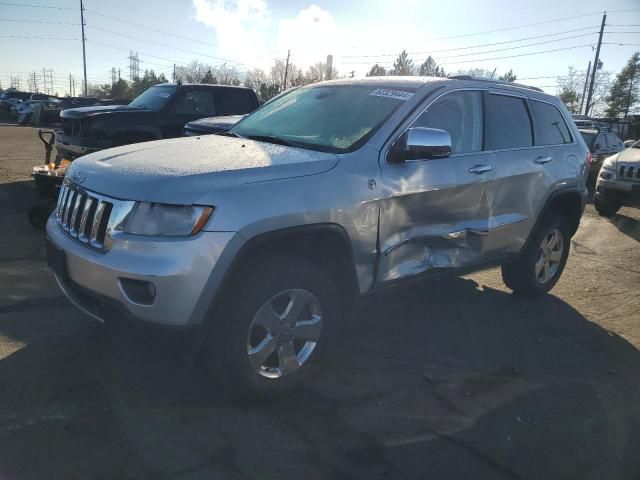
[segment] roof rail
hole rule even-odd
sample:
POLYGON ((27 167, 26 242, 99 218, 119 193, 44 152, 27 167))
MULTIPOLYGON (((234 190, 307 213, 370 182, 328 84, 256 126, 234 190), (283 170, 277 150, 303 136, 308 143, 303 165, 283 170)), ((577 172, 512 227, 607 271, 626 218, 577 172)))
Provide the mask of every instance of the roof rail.
POLYGON ((483 81, 488 82, 505 85, 510 85, 542 92, 544 91, 537 87, 501 80, 495 79, 491 79, 480 77, 475 77, 468 75, 454 75, 446 77, 450 79, 466 80, 483 81))

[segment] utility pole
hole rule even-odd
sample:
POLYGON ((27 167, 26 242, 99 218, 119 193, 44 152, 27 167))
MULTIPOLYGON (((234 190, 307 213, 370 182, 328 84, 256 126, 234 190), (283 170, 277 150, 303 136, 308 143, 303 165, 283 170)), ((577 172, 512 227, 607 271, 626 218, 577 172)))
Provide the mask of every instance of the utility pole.
POLYGON ((75 82, 75 78, 72 78, 72 86, 73 92, 72 96, 76 97, 75 82))
POLYGON ((290 54, 290 50, 288 50, 285 69, 284 81, 283 90, 286 90, 287 88, 287 81, 289 64, 290 54))
POLYGON ((69 96, 73 96, 72 91, 72 76, 73 75, 69 74, 69 96))
POLYGON ((51 90, 50 94, 52 95, 56 94, 55 93, 53 78, 53 70, 51 69, 49 70, 50 78, 50 82, 51 90))
POLYGON ((43 93, 48 93, 47 86, 46 76, 46 72, 45 68, 42 69, 43 81, 43 93))
POLYGON ((585 114, 589 116, 589 111, 592 106, 591 103, 593 95, 595 84, 595 79, 596 71, 599 65, 599 57, 602 40, 606 18, 606 13, 604 13, 599 34, 599 38, 596 50, 595 57, 593 64, 593 68, 591 74, 591 78, 588 95, 587 97, 585 114))
POLYGON ((35 71, 32 72, 32 76, 33 88, 35 93, 38 93, 38 89, 37 76, 35 71))
POLYGON ((587 72, 585 78, 585 82, 581 99, 581 103, 579 112, 580 114, 582 113, 587 89, 587 86, 589 82, 589 77, 591 69, 591 61, 589 61, 587 72))
POLYGON ((115 67, 112 67, 111 71, 112 81, 112 87, 116 82, 116 71, 115 67))
POLYGON ((83 0, 80 0, 81 20, 82 41, 83 59, 84 81, 84 96, 87 96, 87 89, 88 91, 87 82, 86 56, 85 43, 85 39, 86 41, 84 30, 85 23, 84 20, 84 16, 83 12, 84 12, 83 0))
POLYGON ((121 70, 119 67, 118 72, 118 81, 122 80, 121 79, 121 70))

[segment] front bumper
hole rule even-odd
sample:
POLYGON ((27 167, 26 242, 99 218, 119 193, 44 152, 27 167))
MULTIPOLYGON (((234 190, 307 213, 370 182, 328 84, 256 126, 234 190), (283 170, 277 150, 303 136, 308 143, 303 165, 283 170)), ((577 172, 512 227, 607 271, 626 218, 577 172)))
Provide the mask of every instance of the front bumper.
POLYGON ((640 182, 613 179, 609 180, 605 180, 604 178, 598 178, 595 194, 598 198, 628 206, 640 206, 640 182))
POLYGON ((54 245, 65 252, 68 277, 55 276, 61 288, 70 301, 90 316, 101 321, 108 321, 112 315, 124 314, 144 323, 170 327, 192 327, 202 323, 235 253, 243 242, 239 234, 232 232, 202 232, 194 237, 177 239, 162 239, 149 237, 123 236, 114 241, 110 250, 103 252, 79 243, 62 230, 52 214, 47 224, 47 236, 54 245), (122 279, 149 282, 155 287, 155 294, 152 304, 135 303, 127 291, 122 279))
POLYGON ((60 156, 64 158, 74 159, 84 155, 112 147, 113 145, 111 140, 80 137, 73 137, 66 135, 61 131, 57 131, 55 145, 60 156))

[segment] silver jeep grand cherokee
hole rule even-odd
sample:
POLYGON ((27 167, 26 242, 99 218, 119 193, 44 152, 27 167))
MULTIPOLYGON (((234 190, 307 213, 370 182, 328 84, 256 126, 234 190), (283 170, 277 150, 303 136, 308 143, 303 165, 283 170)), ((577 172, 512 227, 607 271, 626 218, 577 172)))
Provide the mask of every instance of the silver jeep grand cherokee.
POLYGON ((468 78, 373 77, 362 80, 331 81, 287 91, 241 121, 223 136, 192 137, 124 146, 85 156, 71 165, 55 211, 47 225, 49 263, 63 292, 82 310, 101 322, 116 314, 152 324, 175 327, 202 326, 204 358, 222 382, 243 394, 272 395, 289 389, 301 379, 327 348, 354 301, 360 296, 421 275, 471 270, 501 264, 505 283, 517 293, 537 294, 549 291, 559 279, 582 214, 589 152, 564 106, 555 98, 530 87, 468 78))

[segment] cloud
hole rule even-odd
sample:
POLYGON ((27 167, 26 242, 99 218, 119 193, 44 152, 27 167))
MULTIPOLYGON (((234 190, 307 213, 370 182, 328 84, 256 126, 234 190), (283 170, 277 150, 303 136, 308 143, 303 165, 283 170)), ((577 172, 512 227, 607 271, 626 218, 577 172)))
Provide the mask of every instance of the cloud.
POLYGON ((217 43, 219 47, 218 55, 241 62, 247 65, 238 65, 239 69, 251 68, 264 62, 264 50, 269 22, 269 14, 264 0, 237 0, 233 1, 217 0, 193 0, 193 6, 196 12, 195 19, 207 26, 211 27, 215 30, 217 43))
POLYGON ((291 49, 293 60, 299 67, 304 67, 321 61, 325 61, 328 54, 335 53, 335 49, 338 44, 338 29, 331 13, 313 4, 307 8, 301 10, 295 18, 280 20, 278 31, 278 46, 280 50, 285 51, 291 49))

